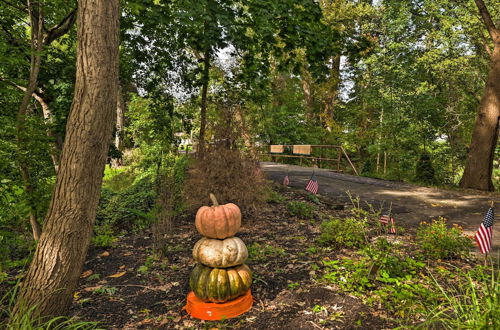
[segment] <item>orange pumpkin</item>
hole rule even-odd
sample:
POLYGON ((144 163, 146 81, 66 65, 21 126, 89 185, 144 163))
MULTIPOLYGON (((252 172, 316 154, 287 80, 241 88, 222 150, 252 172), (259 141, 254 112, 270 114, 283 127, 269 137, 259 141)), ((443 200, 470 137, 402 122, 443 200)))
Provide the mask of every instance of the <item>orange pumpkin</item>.
POLYGON ((197 212, 195 219, 195 226, 200 234, 206 237, 216 239, 224 239, 232 236, 236 234, 240 228, 241 224, 241 212, 238 206, 232 203, 230 203, 223 205, 219 205, 214 195, 210 193, 210 197, 214 205, 212 206, 202 206, 197 212))

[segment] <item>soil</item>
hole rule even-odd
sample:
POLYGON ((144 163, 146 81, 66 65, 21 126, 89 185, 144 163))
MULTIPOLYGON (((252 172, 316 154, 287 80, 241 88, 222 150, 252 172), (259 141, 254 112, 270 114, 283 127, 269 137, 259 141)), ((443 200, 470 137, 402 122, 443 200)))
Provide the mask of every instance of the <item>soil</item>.
MULTIPOLYGON (((238 235, 253 252, 253 258, 247 262, 253 272, 253 283, 251 288, 254 299, 253 309, 243 315, 222 322, 204 321, 192 318, 183 310, 189 288, 188 281, 190 272, 195 264, 191 254, 192 248, 200 236, 194 226, 194 213, 178 219, 165 249, 166 255, 153 261, 151 234, 142 234, 120 238, 112 249, 91 249, 78 288, 74 295, 74 302, 70 314, 82 320, 99 322, 100 326, 109 329, 198 329, 225 328, 248 329, 336 329, 365 328, 375 329, 390 328, 395 325, 383 309, 367 306, 360 299, 335 290, 327 285, 315 280, 317 276, 313 266, 324 258, 337 258, 337 252, 319 255, 305 253, 308 247, 314 246, 314 241, 318 237, 320 217, 326 215, 345 216, 346 210, 339 210, 339 203, 322 199, 315 214, 316 221, 306 221, 290 215, 286 209, 286 203, 269 203, 253 216, 246 218, 238 235)), ((288 200, 306 200, 306 194, 294 189, 278 187, 288 200)))

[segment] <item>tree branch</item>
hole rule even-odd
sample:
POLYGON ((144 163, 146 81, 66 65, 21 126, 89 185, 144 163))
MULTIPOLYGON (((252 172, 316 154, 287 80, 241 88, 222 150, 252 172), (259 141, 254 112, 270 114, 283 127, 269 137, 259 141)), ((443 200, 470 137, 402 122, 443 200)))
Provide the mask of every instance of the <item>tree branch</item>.
POLYGON ((486 6, 483 0, 474 0, 484 23, 488 31, 494 42, 500 42, 500 32, 496 27, 486 6))
POLYGON ((44 35, 44 39, 43 41, 44 45, 49 45, 53 41, 60 37, 68 32, 70 28, 75 24, 76 18, 77 8, 75 8, 58 24, 49 29, 48 32, 44 35))

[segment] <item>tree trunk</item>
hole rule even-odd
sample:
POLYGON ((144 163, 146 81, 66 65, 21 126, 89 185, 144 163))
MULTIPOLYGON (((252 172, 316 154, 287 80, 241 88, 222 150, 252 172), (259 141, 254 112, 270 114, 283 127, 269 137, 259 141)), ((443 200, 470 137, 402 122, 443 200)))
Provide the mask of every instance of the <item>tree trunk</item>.
POLYGON ((238 124, 245 147, 247 148, 250 155, 253 159, 257 159, 258 158, 257 151, 254 146, 251 139, 251 136, 248 130, 245 119, 243 111, 241 105, 236 105, 235 118, 236 123, 238 124))
MULTIPOLYGON (((114 143, 116 150, 121 152, 122 150, 123 135, 124 123, 125 102, 123 97, 121 85, 119 85, 117 96, 117 102, 115 118, 115 134, 114 143)), ((121 166, 122 162, 121 158, 112 159, 112 166, 117 167, 121 166)))
POLYGON ((479 106, 472 136, 472 139, 466 162, 465 169, 460 184, 461 187, 490 191, 494 190, 492 179, 493 159, 498 137, 498 130, 500 111, 500 45, 497 45, 494 49, 489 73, 484 93, 479 106))
POLYGON ((493 41, 494 47, 493 52, 491 52, 490 68, 485 88, 477 113, 476 121, 474 126, 471 143, 463 175, 460 182, 460 186, 466 188, 471 188, 480 190, 493 191, 494 187, 492 181, 493 159, 498 138, 498 134, 500 113, 500 30, 496 28, 486 7, 482 0, 475 0, 484 23, 493 41))
POLYGON ((324 108, 323 112, 320 116, 322 121, 323 127, 327 129, 330 133, 332 131, 334 122, 333 120, 335 107, 337 103, 338 99, 340 80, 340 62, 341 58, 340 55, 337 55, 332 58, 332 68, 330 72, 330 78, 327 84, 329 85, 327 88, 323 103, 324 103, 324 108))
POLYGON ((112 131, 113 114, 116 109, 118 81, 119 0, 79 0, 78 23, 78 36, 75 92, 66 130, 66 137, 61 157, 60 167, 43 231, 31 264, 21 285, 14 312, 13 317, 19 316, 28 309, 36 306, 35 316, 49 317, 64 314, 72 302, 72 293, 76 287, 89 246, 96 209, 99 197, 103 171, 112 131))
POLYGON ((306 116, 308 120, 311 120, 314 116, 314 101, 312 89, 312 77, 310 73, 304 68, 302 71, 301 78, 302 90, 303 90, 305 106, 306 108, 306 116))
POLYGON ((28 196, 28 201, 30 209, 29 216, 34 239, 38 241, 40 237, 41 227, 37 219, 36 208, 34 201, 34 190, 28 166, 29 161, 25 158, 30 152, 24 149, 26 144, 25 140, 28 138, 25 126, 26 122, 26 117, 28 106, 36 87, 41 64, 41 52, 43 48, 43 9, 40 4, 32 1, 28 1, 28 9, 30 18, 31 36, 30 72, 28 85, 25 91, 17 114, 16 133, 17 151, 18 149, 17 159, 21 176, 23 180, 25 190, 28 196))
POLYGON ((207 101, 207 97, 209 81, 210 57, 210 49, 207 45, 204 55, 203 63, 204 63, 202 79, 201 105, 200 118, 200 129, 198 145, 198 158, 204 158, 205 146, 206 116, 207 101))

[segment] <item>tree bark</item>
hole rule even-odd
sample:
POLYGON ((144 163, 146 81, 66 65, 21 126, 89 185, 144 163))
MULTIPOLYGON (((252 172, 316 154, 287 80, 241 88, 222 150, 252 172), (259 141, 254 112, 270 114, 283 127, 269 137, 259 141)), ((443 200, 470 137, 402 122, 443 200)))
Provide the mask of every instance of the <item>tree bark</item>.
POLYGON ((208 45, 204 53, 203 63, 202 84, 201 100, 200 123, 200 129, 198 145, 198 157, 203 159, 205 151, 205 143, 206 119, 207 99, 208 87, 209 83, 210 55, 210 48, 208 45))
POLYGON ((500 113, 500 31, 495 27, 487 9, 482 0, 475 0, 477 6, 490 35, 493 40, 494 48, 490 60, 490 68, 484 92, 478 109, 470 146, 463 175, 460 182, 460 187, 489 191, 493 191, 492 175, 494 152, 497 144, 500 113))
POLYGON ((31 264, 20 289, 14 310, 13 317, 19 316, 29 308, 36 307, 35 316, 48 317, 64 314, 72 302, 72 293, 76 287, 89 246, 96 209, 100 193, 103 172, 112 131, 113 114, 116 110, 118 83, 119 0, 79 0, 78 25, 78 36, 75 92, 66 130, 66 137, 61 157, 60 167, 43 231, 31 264))
MULTIPOLYGON (((125 118, 124 119, 125 107, 125 102, 123 97, 121 84, 119 86, 117 96, 117 103, 115 117, 115 132, 114 143, 116 150, 122 152, 123 133, 125 118)), ((121 158, 112 159, 112 166, 115 167, 121 166, 122 162, 121 158)))

